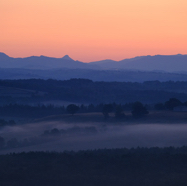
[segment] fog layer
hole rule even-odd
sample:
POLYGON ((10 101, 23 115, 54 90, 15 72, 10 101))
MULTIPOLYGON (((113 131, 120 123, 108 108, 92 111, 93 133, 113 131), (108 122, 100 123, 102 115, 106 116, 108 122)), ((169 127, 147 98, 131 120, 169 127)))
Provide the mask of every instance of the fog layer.
POLYGON ((108 148, 120 148, 127 147, 125 148, 140 147, 161 147, 172 146, 179 147, 187 144, 187 124, 136 124, 115 125, 117 124, 109 125, 103 125, 103 123, 73 124, 58 122, 43 122, 39 123, 33 123, 25 125, 13 126, 5 127, 0 129, 0 135, 7 141, 15 137, 18 141, 26 139, 31 140, 35 139, 35 143, 29 145, 24 147, 10 148, 6 148, 0 151, 0 153, 18 152, 27 151, 57 151, 61 152, 65 150, 74 150, 74 151, 91 149, 108 148), (59 135, 57 136, 50 133, 54 128, 59 130, 59 135))

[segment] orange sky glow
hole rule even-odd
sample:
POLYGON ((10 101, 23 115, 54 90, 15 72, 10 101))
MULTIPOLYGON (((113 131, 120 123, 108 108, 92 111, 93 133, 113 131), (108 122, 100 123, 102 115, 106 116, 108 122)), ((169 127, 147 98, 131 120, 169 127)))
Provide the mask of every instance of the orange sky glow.
POLYGON ((101 60, 106 59, 120 60, 137 56, 146 55, 154 55, 158 54, 169 55, 181 53, 182 54, 187 54, 187 26, 186 22, 187 14, 187 1, 185 0, 119 0, 69 0, 67 1, 61 0, 0 0, 0 52, 3 52, 12 57, 19 57, 38 56, 43 55, 53 57, 62 57, 67 54, 75 60, 86 62, 101 60))

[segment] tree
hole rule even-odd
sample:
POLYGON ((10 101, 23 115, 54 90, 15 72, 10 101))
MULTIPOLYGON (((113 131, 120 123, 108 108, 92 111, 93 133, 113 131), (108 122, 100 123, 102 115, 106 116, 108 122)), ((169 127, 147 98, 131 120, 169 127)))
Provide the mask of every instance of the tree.
POLYGON ((175 98, 170 98, 168 102, 167 100, 165 103, 165 107, 170 110, 173 110, 173 108, 178 106, 182 105, 182 102, 179 100, 175 98))
POLYGON ((69 104, 71 105, 68 105, 66 109, 68 113, 74 115, 79 109, 79 107, 78 106, 74 104, 69 104))
POLYGON ((142 103, 137 101, 137 102, 134 103, 132 107, 132 114, 134 118, 139 118, 149 113, 146 108, 145 105, 144 107, 142 103))
POLYGON ((120 119, 125 117, 125 115, 123 111, 123 107, 122 109, 121 105, 118 105, 117 107, 116 105, 115 116, 117 119, 120 119))
POLYGON ((105 104, 103 107, 103 108, 102 112, 106 120, 109 116, 109 113, 113 111, 113 105, 111 104, 105 104))
POLYGON ((164 110, 165 108, 164 104, 162 103, 158 103, 154 105, 154 108, 157 110, 164 110))

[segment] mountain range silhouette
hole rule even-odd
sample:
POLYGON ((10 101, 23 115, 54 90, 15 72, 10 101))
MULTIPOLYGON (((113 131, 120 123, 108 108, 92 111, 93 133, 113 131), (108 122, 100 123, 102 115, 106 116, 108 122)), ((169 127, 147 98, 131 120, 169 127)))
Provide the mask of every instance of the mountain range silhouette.
POLYGON ((53 69, 60 69, 64 68, 71 69, 82 69, 105 70, 136 70, 143 71, 176 72, 187 72, 187 55, 183 55, 179 54, 175 55, 170 55, 140 56, 134 58, 126 59, 120 61, 116 61, 109 59, 87 63, 85 63, 80 61, 76 61, 71 58, 67 55, 61 58, 57 58, 44 56, 34 56, 22 58, 16 58, 10 57, 4 53, 0 53, 0 68, 10 68, 33 69, 38 69, 42 70, 53 69))

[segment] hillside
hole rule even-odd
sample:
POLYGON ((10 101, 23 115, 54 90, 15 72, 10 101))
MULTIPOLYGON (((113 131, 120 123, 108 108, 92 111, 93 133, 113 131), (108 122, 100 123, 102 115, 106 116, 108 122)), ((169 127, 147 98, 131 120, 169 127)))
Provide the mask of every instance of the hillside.
POLYGON ((100 68, 105 69, 122 69, 131 70, 150 71, 156 71, 175 72, 186 72, 187 70, 187 55, 183 55, 179 54, 177 55, 167 55, 143 56, 139 56, 134 58, 126 59, 119 61, 118 62, 109 60, 94 62, 93 62, 89 64, 94 64, 99 66, 100 68))

